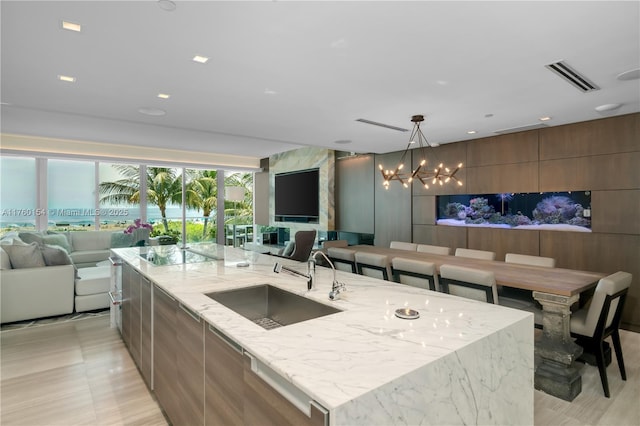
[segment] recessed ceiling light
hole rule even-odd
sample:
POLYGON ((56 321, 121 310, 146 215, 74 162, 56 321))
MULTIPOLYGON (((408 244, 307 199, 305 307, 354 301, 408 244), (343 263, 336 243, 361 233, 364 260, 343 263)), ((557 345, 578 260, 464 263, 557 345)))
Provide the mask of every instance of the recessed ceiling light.
POLYGON ((210 58, 199 55, 195 55, 192 60, 195 62, 202 63, 202 64, 206 63, 209 59, 210 58))
POLYGON ((471 130, 467 131, 467 134, 474 134, 477 132, 474 130, 471 130))
POLYGON ((622 105, 623 104, 615 103, 613 104, 606 104, 595 107, 595 110, 599 112, 603 112, 608 111, 615 110, 621 107, 622 105))
POLYGON ((153 116, 164 116, 167 112, 161 109, 148 107, 143 107, 138 109, 138 113, 139 112, 146 115, 153 116))
POLYGON ((58 75, 58 79, 61 81, 68 82, 75 82, 76 80, 76 78, 71 76, 62 75, 58 75))
POLYGON ((81 32, 81 24, 63 20, 61 23, 61 28, 67 30, 77 32, 81 32))
POLYGON ((540 117, 539 120, 542 121, 547 121, 551 120, 551 117, 549 116, 542 116, 544 117, 540 117))
POLYGON ((176 5, 173 1, 169 0, 158 0, 158 6, 162 9, 166 11, 173 11, 176 9, 176 5))
POLYGON ((160 93, 156 96, 159 98, 164 99, 168 99, 170 98, 170 94, 160 93))
POLYGON ((274 95, 278 93, 278 92, 267 88, 264 90, 264 94, 269 95, 274 95))
POLYGON ((622 81, 626 81, 636 79, 640 79, 640 68, 636 68, 636 69, 629 70, 621 73, 617 76, 617 79, 622 81))
POLYGON ((350 140, 344 139, 342 140, 337 140, 333 142, 336 144, 349 144, 353 142, 350 140))

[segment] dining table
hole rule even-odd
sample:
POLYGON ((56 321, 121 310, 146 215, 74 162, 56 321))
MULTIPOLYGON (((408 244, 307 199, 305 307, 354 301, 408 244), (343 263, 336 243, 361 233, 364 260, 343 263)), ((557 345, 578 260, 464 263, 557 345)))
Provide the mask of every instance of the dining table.
POLYGON ((450 255, 442 255, 368 245, 354 245, 347 248, 357 251, 387 255, 390 261, 396 257, 427 261, 433 263, 438 273, 441 265, 448 264, 494 272, 496 285, 532 291, 534 299, 542 305, 542 332, 535 344, 535 350, 541 361, 536 366, 534 381, 535 388, 549 394, 570 402, 582 391, 582 379, 579 368, 575 364, 576 359, 582 354, 583 349, 575 343, 570 333, 570 325, 571 307, 579 301, 580 295, 595 288, 599 280, 609 274, 597 272, 509 263, 503 261, 479 259, 450 255))

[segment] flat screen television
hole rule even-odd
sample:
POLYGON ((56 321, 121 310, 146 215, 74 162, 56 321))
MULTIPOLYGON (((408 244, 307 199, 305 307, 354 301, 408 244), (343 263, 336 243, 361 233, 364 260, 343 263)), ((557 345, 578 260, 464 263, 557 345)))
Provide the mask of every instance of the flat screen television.
POLYGON ((319 215, 319 169, 304 170, 275 174, 275 222, 295 222, 318 223, 319 215))

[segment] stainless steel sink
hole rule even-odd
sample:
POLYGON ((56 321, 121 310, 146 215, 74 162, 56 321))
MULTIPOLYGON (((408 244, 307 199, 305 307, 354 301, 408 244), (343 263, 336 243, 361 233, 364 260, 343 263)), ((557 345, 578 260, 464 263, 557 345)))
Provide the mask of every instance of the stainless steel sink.
POLYGON ((205 295, 268 330, 340 312, 340 310, 267 284, 247 288, 209 293, 205 295))

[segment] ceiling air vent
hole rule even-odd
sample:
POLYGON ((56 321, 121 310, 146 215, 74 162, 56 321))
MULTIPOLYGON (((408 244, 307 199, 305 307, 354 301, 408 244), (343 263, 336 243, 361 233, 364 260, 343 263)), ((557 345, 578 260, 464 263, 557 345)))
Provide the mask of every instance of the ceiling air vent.
POLYGON ((590 80, 573 69, 564 61, 560 61, 544 66, 583 92, 589 92, 599 90, 599 87, 594 84, 590 80))
POLYGON ((394 126, 369 120, 361 118, 354 120, 356 121, 364 123, 394 130, 403 132, 407 132, 408 130, 409 129, 394 126))

